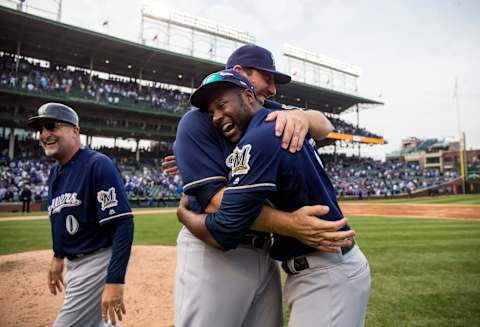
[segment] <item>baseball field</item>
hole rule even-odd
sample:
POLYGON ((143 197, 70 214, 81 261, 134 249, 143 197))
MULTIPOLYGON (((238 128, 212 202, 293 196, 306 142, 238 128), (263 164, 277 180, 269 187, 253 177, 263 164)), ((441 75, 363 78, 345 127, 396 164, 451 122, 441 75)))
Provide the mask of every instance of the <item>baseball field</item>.
MULTIPOLYGON (((367 326, 480 326, 480 205, 480 196, 463 196, 381 201, 343 202, 342 207, 352 226, 358 233, 358 242, 369 259, 372 272, 372 288, 367 315, 367 326)), ((46 285, 46 273, 51 255, 49 222, 44 215, 33 214, 26 216, 3 214, 0 220, 0 326, 48 326, 53 320, 63 298, 49 295, 46 285)), ((136 211, 135 244, 127 276, 126 295, 127 313, 124 326, 169 326, 173 324, 172 297, 175 262, 175 240, 180 227, 173 210, 136 211)), ((285 316, 288 321, 288 313, 285 309, 285 316)))

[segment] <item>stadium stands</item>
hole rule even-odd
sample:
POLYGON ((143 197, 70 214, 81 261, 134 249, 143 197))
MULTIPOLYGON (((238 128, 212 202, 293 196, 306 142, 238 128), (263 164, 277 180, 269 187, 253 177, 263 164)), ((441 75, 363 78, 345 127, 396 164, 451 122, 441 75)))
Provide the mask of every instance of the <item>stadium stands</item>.
MULTIPOLYGON (((104 79, 95 74, 91 77, 86 70, 69 68, 52 64, 49 68, 43 67, 38 63, 21 60, 17 70, 14 58, 4 53, 0 58, 0 88, 17 89, 25 92, 73 98, 111 105, 164 111, 181 114, 191 108, 189 104, 189 93, 185 93, 175 89, 166 89, 157 84, 142 85, 136 80, 125 78, 114 78, 104 79)), ((362 128, 358 128, 336 117, 328 117, 334 126, 335 132, 339 133, 378 138, 384 138, 362 128)))
POLYGON ((369 158, 348 157, 344 155, 337 156, 335 160, 333 155, 323 155, 322 158, 325 164, 326 170, 330 177, 337 191, 339 196, 344 197, 354 196, 362 198, 372 196, 383 196, 387 197, 405 194, 411 194, 421 189, 425 189, 435 187, 458 178, 458 173, 447 171, 443 173, 438 170, 430 170, 422 169, 419 165, 411 163, 407 164, 399 163, 385 163, 369 158))
MULTIPOLYGON (((437 170, 424 170, 417 164, 385 163, 368 158, 348 157, 344 155, 322 155, 326 169, 340 197, 396 196, 404 194, 410 194, 420 189, 431 188, 458 178, 458 174, 454 172, 441 172, 437 170)), ((173 176, 167 175, 161 172, 159 163, 164 154, 154 154, 144 150, 141 155, 141 162, 136 162, 134 153, 127 149, 102 147, 95 149, 108 155, 115 161, 121 172, 129 198, 135 206, 166 206, 172 201, 178 201, 182 193, 182 182, 179 175, 173 176)), ((31 140, 17 141, 17 145, 20 155, 10 161, 4 149, 0 154, 0 172, 1 176, 0 193, 0 201, 18 201, 20 192, 25 184, 31 185, 34 200, 44 200, 47 195, 47 184, 48 174, 52 163, 46 159, 41 152, 36 141, 31 140)), ((0 145, 6 150, 7 140, 0 139, 0 145)))
MULTIPOLYGON (((159 159, 152 154, 145 151, 141 154, 143 159, 141 164, 136 162, 134 153, 127 149, 113 148, 103 148, 95 149, 104 153, 113 159, 119 168, 123 177, 128 196, 134 205, 143 206, 166 206, 169 201, 178 201, 183 191, 180 177, 163 174, 159 167, 159 159)), ((19 201, 20 193, 25 185, 30 185, 34 200, 39 201, 46 199, 48 190, 47 185, 48 175, 53 163, 45 158, 36 141, 31 140, 27 141, 17 141, 17 148, 21 154, 10 161, 5 150, 0 153, 0 174, 1 178, 0 189, 0 201, 7 201, 14 202, 19 201)), ((6 149, 7 140, 0 139, 2 149, 6 149)), ((161 153, 159 158, 164 157, 161 153)))
POLYGON ((0 59, 0 87, 9 88, 42 94, 67 96, 111 105, 120 105, 129 107, 153 109, 176 113, 181 113, 189 108, 189 98, 190 94, 184 93, 176 89, 161 88, 159 84, 149 83, 145 85, 140 84, 136 80, 127 78, 112 78, 104 79, 95 74, 91 76, 87 71, 56 65, 52 65, 48 68, 41 66, 39 62, 35 63, 24 60, 21 60, 17 68, 13 58, 5 54, 0 59))
POLYGON ((329 120, 330 120, 334 127, 334 131, 338 133, 345 134, 351 134, 353 135, 369 137, 383 139, 383 137, 377 134, 370 132, 363 128, 358 128, 350 124, 345 121, 335 117, 329 116, 329 120))

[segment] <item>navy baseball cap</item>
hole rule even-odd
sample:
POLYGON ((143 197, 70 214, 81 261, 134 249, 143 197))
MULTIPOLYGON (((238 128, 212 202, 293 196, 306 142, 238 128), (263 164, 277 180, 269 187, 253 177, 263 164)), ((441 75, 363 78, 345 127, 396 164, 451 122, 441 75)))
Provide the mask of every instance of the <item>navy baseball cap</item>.
POLYGON ((27 126, 31 128, 36 128, 41 121, 48 120, 53 120, 68 123, 74 126, 79 127, 79 119, 77 113, 73 109, 66 105, 59 103, 54 103, 52 102, 43 104, 42 106, 38 108, 38 116, 30 117, 27 122, 27 126))
POLYGON ((238 87, 244 89, 251 90, 255 95, 255 89, 251 82, 247 78, 233 70, 223 70, 218 72, 213 73, 204 78, 199 88, 196 89, 191 96, 190 99, 191 104, 201 110, 206 111, 208 110, 208 103, 211 96, 215 93, 215 89, 221 85, 229 85, 238 87))
POLYGON ((286 84, 291 81, 291 77, 276 70, 273 55, 269 50, 253 44, 249 44, 241 47, 234 51, 227 60, 226 69, 230 69, 237 65, 247 68, 251 68, 271 73, 274 75, 275 83, 278 84, 286 84))

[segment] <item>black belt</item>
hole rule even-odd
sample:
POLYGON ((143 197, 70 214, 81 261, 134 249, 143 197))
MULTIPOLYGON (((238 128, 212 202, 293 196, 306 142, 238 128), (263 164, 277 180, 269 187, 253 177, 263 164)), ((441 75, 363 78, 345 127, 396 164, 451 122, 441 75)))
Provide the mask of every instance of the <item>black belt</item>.
POLYGON ((272 240, 272 236, 269 234, 264 233, 260 234, 255 234, 251 233, 253 234, 248 234, 244 235, 240 241, 240 244, 250 246, 254 248, 258 248, 262 249, 271 244, 272 240))
MULTIPOLYGON (((299 272, 310 268, 307 257, 297 257, 292 259, 293 261, 293 269, 288 265, 287 261, 283 261, 281 265, 281 266, 286 273, 290 275, 294 275, 299 273, 299 272)), ((353 244, 349 247, 342 247, 341 250, 342 255, 346 255, 348 253, 352 250, 356 243, 354 239, 351 239, 352 243, 353 244)))
POLYGON ((91 255, 106 249, 109 247, 102 247, 104 248, 97 249, 89 252, 83 253, 67 256, 65 257, 69 260, 73 260, 81 258, 85 256, 91 255))

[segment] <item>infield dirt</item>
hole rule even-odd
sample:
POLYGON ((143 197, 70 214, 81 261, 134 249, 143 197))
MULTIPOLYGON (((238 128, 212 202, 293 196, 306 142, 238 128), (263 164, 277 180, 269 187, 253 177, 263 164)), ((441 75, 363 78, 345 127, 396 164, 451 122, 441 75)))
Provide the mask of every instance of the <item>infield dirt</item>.
MULTIPOLYGON (((52 254, 50 250, 31 252, 0 256, 0 316, 0 326, 5 327, 19 326, 24 327, 38 327, 51 326, 63 301, 63 293, 54 297, 49 293, 46 283, 47 272, 52 254)), ((148 327, 173 325, 173 280, 175 268, 175 248, 164 246, 135 246, 132 251, 132 255, 126 279, 125 300, 127 312, 122 326, 137 326, 148 327)))

